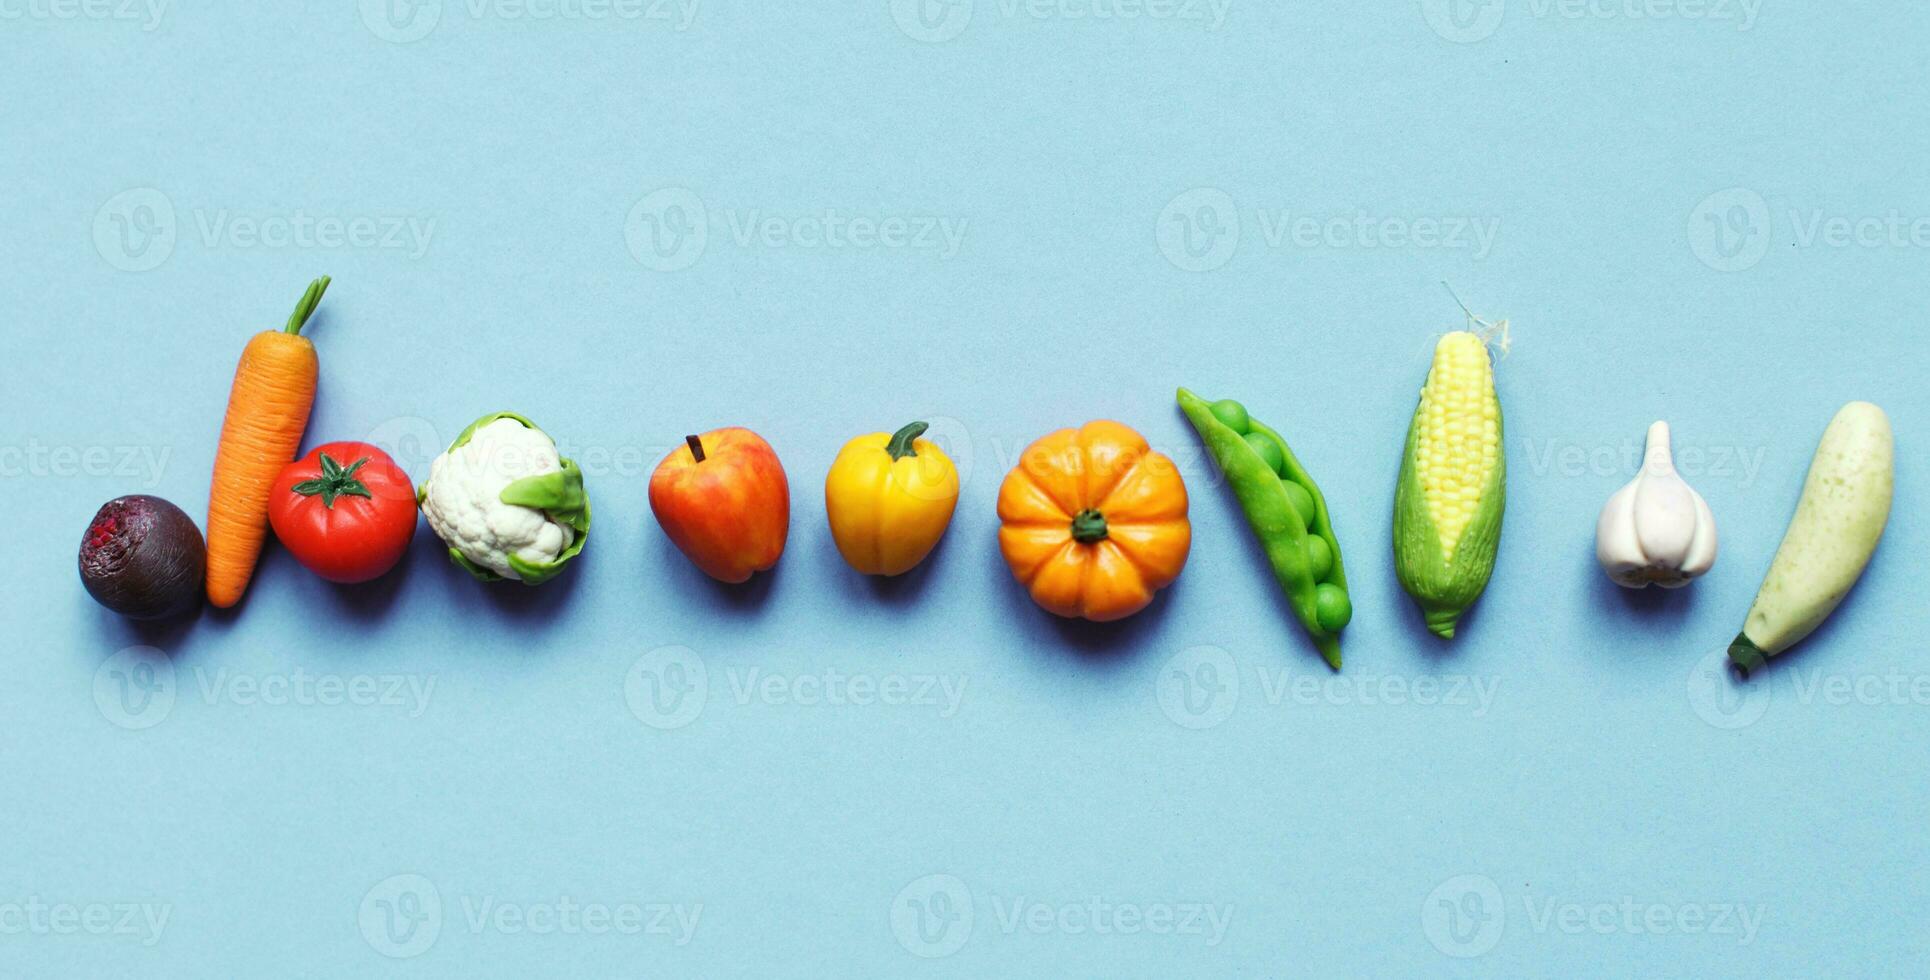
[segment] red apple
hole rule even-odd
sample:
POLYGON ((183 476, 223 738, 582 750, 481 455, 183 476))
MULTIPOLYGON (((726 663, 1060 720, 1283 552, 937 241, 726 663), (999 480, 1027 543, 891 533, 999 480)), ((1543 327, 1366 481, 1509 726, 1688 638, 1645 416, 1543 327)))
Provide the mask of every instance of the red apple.
POLYGON ((775 564, 783 551, 789 524, 788 480, 776 454, 764 439, 746 428, 729 427, 686 438, 686 445, 671 452, 654 471, 649 486, 650 505, 659 523, 676 546, 705 573, 722 582, 740 583, 775 564))

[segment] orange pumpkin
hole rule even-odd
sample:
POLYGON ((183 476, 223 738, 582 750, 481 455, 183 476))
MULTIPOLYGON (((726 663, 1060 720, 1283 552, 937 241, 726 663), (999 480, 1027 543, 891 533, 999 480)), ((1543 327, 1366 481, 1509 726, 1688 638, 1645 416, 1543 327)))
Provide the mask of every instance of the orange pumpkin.
POLYGON ((1151 450, 1142 435, 1120 423, 1103 420, 1049 434, 1029 446, 1001 486, 998 505, 1001 550, 1015 578, 1029 590, 1035 602, 1056 615, 1099 621, 1118 620, 1147 607, 1155 592, 1178 578, 1190 550, 1187 492, 1173 460, 1151 450))

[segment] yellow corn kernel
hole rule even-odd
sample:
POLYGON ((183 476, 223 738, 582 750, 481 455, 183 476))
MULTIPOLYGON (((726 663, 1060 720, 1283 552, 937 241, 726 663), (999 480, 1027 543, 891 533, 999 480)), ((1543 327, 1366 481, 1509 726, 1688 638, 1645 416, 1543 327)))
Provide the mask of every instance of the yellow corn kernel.
POLYGON ((1485 343, 1473 333, 1458 331, 1447 334, 1437 343, 1430 372, 1420 399, 1425 425, 1417 440, 1415 464, 1421 485, 1425 488, 1425 506, 1439 536, 1444 560, 1451 562, 1461 536, 1472 519, 1499 457, 1498 410, 1494 391, 1492 368, 1485 343))

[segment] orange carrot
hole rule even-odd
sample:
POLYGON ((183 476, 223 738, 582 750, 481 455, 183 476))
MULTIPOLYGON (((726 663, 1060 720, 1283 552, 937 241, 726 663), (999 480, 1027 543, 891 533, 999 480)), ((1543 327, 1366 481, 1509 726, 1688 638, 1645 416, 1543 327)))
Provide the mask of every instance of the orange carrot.
POLYGON ((224 609, 238 604, 250 581, 265 537, 269 496, 278 474, 297 455, 311 411, 319 371, 314 345, 299 333, 318 304, 331 279, 325 276, 312 281, 282 331, 260 332, 248 342, 238 365, 215 459, 207 527, 207 595, 212 604, 224 609))

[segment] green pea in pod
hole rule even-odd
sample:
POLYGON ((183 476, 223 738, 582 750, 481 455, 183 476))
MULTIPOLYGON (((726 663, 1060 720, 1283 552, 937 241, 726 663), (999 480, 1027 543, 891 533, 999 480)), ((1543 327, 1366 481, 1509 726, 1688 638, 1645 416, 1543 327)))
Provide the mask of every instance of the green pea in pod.
MULTIPOLYGON (((488 425, 508 418, 547 442, 546 451, 555 449, 553 440, 529 419, 515 413, 499 412, 481 417, 462 431, 443 456, 434 462, 430 478, 418 490, 417 501, 433 530, 448 544, 451 560, 480 581, 495 582, 513 576, 526 585, 540 585, 556 577, 584 549, 591 524, 591 512, 579 464, 558 454, 559 469, 514 480, 496 492, 494 501, 473 499, 494 481, 489 480, 490 460, 465 460, 444 472, 444 462, 452 460, 488 425), (569 529, 569 538, 551 561, 532 561, 517 552, 534 542, 501 537, 493 523, 473 517, 477 509, 486 514, 498 505, 540 511, 549 521, 569 529)), ((529 453, 530 445, 502 448, 504 454, 529 453)))
POLYGON ((1338 545, 1323 494, 1279 433, 1250 418, 1242 404, 1228 399, 1209 403, 1182 387, 1178 392, 1178 404, 1200 436, 1206 449, 1224 474, 1299 621, 1329 665, 1339 671, 1342 661, 1338 635, 1350 620, 1352 611, 1338 545))

